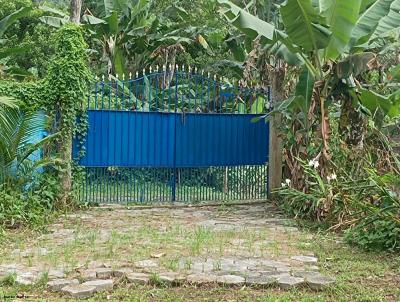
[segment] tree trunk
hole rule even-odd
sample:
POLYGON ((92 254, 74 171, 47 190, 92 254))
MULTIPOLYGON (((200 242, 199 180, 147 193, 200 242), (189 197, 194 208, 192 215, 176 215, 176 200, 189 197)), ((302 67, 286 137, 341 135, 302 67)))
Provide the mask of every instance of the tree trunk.
POLYGON ((70 16, 70 21, 77 24, 81 24, 80 23, 81 14, 82 0, 71 0, 70 11, 71 9, 70 16))
MULTIPOLYGON (((269 197, 271 197, 271 190, 281 187, 282 175, 282 141, 281 132, 282 114, 275 114, 270 118, 270 122, 269 126, 270 130, 269 137, 269 168, 268 181, 269 197)), ((277 61, 271 79, 271 87, 272 91, 271 96, 271 105, 274 106, 278 102, 284 100, 285 96, 284 83, 285 74, 285 70, 282 66, 281 62, 277 61)))

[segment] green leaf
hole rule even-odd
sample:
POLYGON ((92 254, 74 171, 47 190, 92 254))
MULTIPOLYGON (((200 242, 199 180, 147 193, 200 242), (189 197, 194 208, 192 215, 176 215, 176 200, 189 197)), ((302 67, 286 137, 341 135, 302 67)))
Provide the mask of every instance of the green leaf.
POLYGON ((282 20, 285 26, 287 34, 293 42, 295 44, 302 47, 306 52, 325 48, 329 42, 331 32, 326 27, 326 22, 325 20, 312 5, 311 0, 288 0, 280 9, 282 20))
POLYGON ((117 45, 116 45, 114 49, 113 63, 116 74, 121 75, 125 74, 125 59, 122 52, 117 45))
POLYGON ((40 21, 50 26, 57 28, 59 28, 69 22, 69 19, 59 17, 47 16, 43 16, 39 18, 40 21))
POLYGON ((32 10, 32 8, 30 7, 24 7, 7 16, 0 20, 0 37, 1 37, 9 26, 19 19, 28 15, 32 10))
POLYGON ((82 19, 85 23, 86 22, 91 25, 103 24, 107 24, 108 23, 104 20, 94 17, 95 16, 84 14, 86 15, 83 15, 82 19))
POLYGON ((400 81, 400 65, 394 66, 396 67, 391 68, 387 76, 388 81, 394 81, 392 80, 399 81, 400 81))
POLYGON ((311 105, 312 96, 313 92, 314 84, 315 80, 311 73, 309 72, 308 68, 304 67, 296 87, 296 91, 295 92, 296 96, 300 96, 304 97, 302 99, 298 99, 298 101, 303 101, 303 102, 299 104, 302 110, 305 115, 307 114, 311 105))
POLYGON ((14 55, 26 52, 29 49, 26 47, 14 47, 12 48, 7 48, 3 50, 0 50, 0 59, 10 56, 10 55, 14 55))
POLYGON ((353 29, 351 36, 351 45, 353 46, 365 43, 374 32, 377 27, 380 20, 389 13, 390 7, 393 1, 394 0, 378 0, 368 8, 359 18, 356 25, 353 29))
MULTIPOLYGON (((348 44, 350 40, 350 36, 353 29, 358 19, 361 2, 361 0, 354 0, 350 1, 346 0, 338 0, 333 2, 330 8, 330 12, 327 17, 328 23, 332 32, 332 36, 327 48, 325 52, 325 59, 335 59, 341 54, 348 44)), ((321 0, 323 2, 327 2, 322 0, 321 0)))
POLYGON ((69 18, 69 16, 65 13, 64 12, 57 9, 46 6, 39 6, 39 9, 45 12, 52 13, 64 18, 69 18))
POLYGON ((275 32, 275 27, 271 24, 262 20, 255 16, 242 9, 231 2, 227 0, 218 0, 218 2, 226 7, 228 7, 228 11, 225 11, 225 15, 232 24, 244 33, 253 39, 259 36, 262 36, 269 40, 273 40, 275 32))
POLYGON ((263 97, 259 96, 254 102, 251 107, 251 113, 254 114, 258 114, 263 113, 265 106, 265 99, 263 97))
POLYGON ((400 116, 400 93, 393 93, 392 95, 386 96, 377 93, 363 88, 359 88, 360 92, 359 99, 361 101, 362 105, 366 107, 373 115, 377 109, 381 108, 385 114, 392 118, 400 116))
POLYGON ((110 15, 105 18, 106 23, 107 22, 109 29, 109 31, 110 33, 115 35, 118 34, 118 16, 117 12, 113 11, 110 15))
POLYGON ((391 32, 392 30, 400 27, 400 0, 395 0, 390 6, 390 10, 388 14, 380 20, 376 29, 371 37, 371 39, 373 39, 379 37, 383 37, 391 32))

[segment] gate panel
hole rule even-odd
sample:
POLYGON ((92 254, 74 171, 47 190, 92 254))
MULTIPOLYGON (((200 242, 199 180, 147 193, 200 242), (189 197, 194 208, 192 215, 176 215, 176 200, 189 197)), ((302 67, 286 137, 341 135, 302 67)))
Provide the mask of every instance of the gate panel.
MULTIPOLYGON (((165 113, 151 112, 118 111, 106 110, 88 110, 88 131, 85 143, 86 153, 79 161, 80 165, 88 167, 174 167, 174 136, 175 118, 173 114, 165 113)), ((75 156, 78 150, 75 148, 75 156)))
POLYGON ((251 120, 257 115, 237 114, 179 114, 177 118, 176 147, 176 167, 208 167, 248 165, 262 165, 268 163, 268 135, 269 131, 268 124, 263 120, 255 123, 251 120))

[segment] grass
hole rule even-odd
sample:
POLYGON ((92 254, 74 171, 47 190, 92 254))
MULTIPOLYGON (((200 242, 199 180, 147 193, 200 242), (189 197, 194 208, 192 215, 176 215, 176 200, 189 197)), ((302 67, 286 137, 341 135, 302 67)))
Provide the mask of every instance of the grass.
MULTIPOLYGON (((254 301, 258 302, 275 301, 354 301, 358 302, 379 301, 400 301, 400 255, 366 252, 343 243, 340 237, 333 234, 322 234, 306 228, 297 233, 292 233, 284 229, 280 231, 267 229, 259 230, 215 230, 202 226, 193 226, 189 228, 173 215, 162 215, 155 213, 134 218, 121 214, 115 215, 105 211, 94 214, 93 225, 72 219, 63 219, 63 227, 74 229, 75 233, 69 241, 62 237, 58 243, 44 239, 39 241, 34 239, 41 235, 30 231, 13 231, 7 234, 0 251, 0 262, 16 261, 10 252, 16 247, 23 249, 33 245, 37 248, 46 247, 51 251, 46 255, 41 255, 18 259, 29 266, 44 263, 55 266, 61 263, 66 264, 71 270, 80 264, 86 265, 90 260, 108 261, 112 260, 119 261, 126 260, 133 261, 147 259, 153 255, 164 251, 166 255, 159 259, 160 265, 172 271, 178 271, 181 259, 185 268, 189 269, 193 264, 193 257, 217 256, 213 265, 216 270, 221 265, 218 261, 219 256, 247 254, 248 255, 276 257, 313 251, 319 259, 319 265, 322 272, 336 277, 337 281, 335 285, 321 292, 314 292, 307 288, 284 291, 274 288, 261 289, 247 288, 227 288, 216 286, 195 287, 191 286, 174 287, 162 286, 119 286, 114 292, 98 294, 89 301, 184 301, 254 301)), ((0 301, 24 293, 33 301, 68 301, 67 297, 51 294, 45 291, 45 280, 33 286, 19 286, 15 284, 15 276, 9 276, 0 286, 0 301)), ((218 214, 223 216, 230 208, 222 207, 218 214)), ((156 284, 159 278, 155 273, 151 278, 156 284)))

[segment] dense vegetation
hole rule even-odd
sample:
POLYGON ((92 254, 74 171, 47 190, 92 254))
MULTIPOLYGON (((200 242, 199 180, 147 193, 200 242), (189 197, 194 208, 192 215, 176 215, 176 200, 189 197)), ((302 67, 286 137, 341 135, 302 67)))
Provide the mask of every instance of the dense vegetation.
POLYGON ((349 242, 371 249, 400 250, 400 162, 398 150, 400 107, 400 61, 398 40, 400 27, 400 0, 353 0, 251 1, 244 5, 243 1, 210 0, 188 1, 171 0, 165 1, 84 1, 81 11, 81 26, 70 25, 69 1, 0 0, 0 182, 0 223, 2 227, 15 227, 22 223, 43 222, 52 210, 73 206, 74 192, 68 179, 73 165, 69 154, 73 135, 82 136, 86 127, 76 125, 76 117, 81 114, 79 104, 88 90, 86 86, 92 75, 123 75, 134 74, 149 66, 178 65, 192 66, 223 77, 234 78, 244 86, 274 87, 273 109, 265 118, 281 124, 283 174, 282 187, 276 190, 275 198, 288 213, 335 231, 344 231, 349 242), (41 138, 35 145, 27 144, 32 136, 41 138), (43 152, 42 160, 32 160, 37 152, 43 152), (43 129, 52 134, 43 139, 43 129), (48 116, 45 124, 39 114, 48 116))

